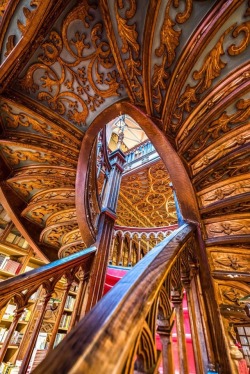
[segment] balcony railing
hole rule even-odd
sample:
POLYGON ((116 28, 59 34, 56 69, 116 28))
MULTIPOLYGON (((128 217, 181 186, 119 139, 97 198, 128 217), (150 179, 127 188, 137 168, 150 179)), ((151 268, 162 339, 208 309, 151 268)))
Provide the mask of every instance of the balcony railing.
POLYGON ((162 345, 163 373, 173 373, 171 332, 175 315, 179 354, 179 369, 181 373, 189 373, 185 340, 182 305, 183 292, 185 288, 189 305, 192 335, 195 343, 195 359, 197 367, 197 372, 205 372, 206 349, 203 345, 202 355, 200 342, 203 329, 198 329, 193 319, 200 314, 199 303, 193 301, 199 299, 199 291, 197 290, 198 268, 195 233, 195 227, 185 224, 160 243, 151 251, 132 269, 115 286, 78 324, 76 328, 70 333, 54 351, 49 353, 46 359, 35 369, 34 374, 53 373, 80 373, 97 374, 142 373, 157 373, 161 358, 161 353, 156 349, 155 335, 156 331, 161 336, 162 345))
POLYGON ((126 153, 126 160, 125 169, 124 173, 125 173, 131 170, 139 167, 145 163, 145 162, 149 163, 154 161, 160 158, 154 147, 150 141, 147 141, 137 146, 130 150, 126 153))

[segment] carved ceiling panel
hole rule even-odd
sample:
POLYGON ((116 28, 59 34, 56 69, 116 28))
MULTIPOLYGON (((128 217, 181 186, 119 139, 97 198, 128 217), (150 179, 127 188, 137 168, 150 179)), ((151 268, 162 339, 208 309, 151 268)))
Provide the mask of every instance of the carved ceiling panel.
POLYGON ((221 217, 204 220, 208 237, 209 238, 213 238, 223 236, 246 235, 250 235, 250 219, 248 213, 242 213, 242 214, 231 216, 230 215, 226 216, 221 216, 221 217))
MULTIPOLYGON (((179 1, 175 2, 169 1, 156 2, 156 6, 150 15, 154 14, 155 30, 152 42, 151 57, 151 78, 150 82, 151 88, 150 92, 151 98, 152 108, 154 115, 158 116, 165 112, 168 99, 168 89, 171 82, 172 75, 175 70, 181 70, 183 66, 179 66, 180 60, 187 51, 185 49, 185 41, 189 39, 193 31, 193 26, 194 21, 198 24, 204 15, 203 11, 208 11, 213 5, 213 1, 202 4, 196 1, 191 0, 185 2, 185 5, 179 1)), ((194 42, 198 41, 197 37, 194 42)), ((176 74, 178 78, 178 71, 176 74)))
POLYGON ((183 145, 181 149, 184 154, 185 159, 189 161, 201 152, 207 147, 211 147, 215 141, 216 142, 223 137, 232 130, 241 126, 248 123, 250 116, 250 95, 246 94, 239 100, 234 104, 228 106, 227 110, 221 111, 220 114, 215 116, 215 118, 211 118, 207 121, 197 121, 194 125, 192 129, 191 137, 187 136, 184 140, 183 145), (184 150, 187 149, 187 152, 184 150))
POLYGON ((196 56, 196 60, 199 56, 198 62, 193 61, 190 72, 182 88, 178 99, 172 109, 171 123, 169 129, 170 133, 174 136, 185 120, 199 103, 204 96, 219 82, 226 77, 228 73, 227 67, 229 60, 232 69, 237 67, 248 59, 246 50, 249 45, 249 21, 246 21, 246 11, 247 9, 245 1, 230 16, 219 30, 212 40, 208 42, 205 49, 201 54, 196 56), (235 18, 243 21, 235 22, 235 18), (241 56, 242 53, 245 57, 241 56))
MULTIPOLYGON (((31 145, 30 148, 26 147, 22 144, 9 141, 0 140, 0 149, 3 156, 7 163, 11 167, 16 168, 31 165, 41 164, 45 164, 53 166, 61 166, 70 168, 71 167, 75 168, 78 160, 72 160, 70 155, 70 151, 66 150, 67 155, 60 155, 60 153, 56 154, 53 149, 48 151, 46 145, 48 143, 43 144, 45 148, 40 148, 39 145, 41 142, 38 137, 36 140, 36 145, 31 145)), ((58 146, 56 148, 58 152, 60 152, 58 146)), ((28 144, 29 141, 26 140, 28 144)))
POLYGON ((89 5, 86 0, 81 2, 70 10, 65 11, 62 19, 55 24, 47 38, 36 53, 32 64, 28 64, 18 81, 19 89, 28 94, 65 118, 78 127, 85 129, 95 117, 98 111, 102 110, 125 94, 122 88, 120 76, 116 68, 115 63, 106 34, 100 11, 95 4, 89 5))
POLYGON ((162 161, 159 161, 151 166, 146 166, 138 171, 123 177, 118 201, 117 216, 118 216, 117 223, 123 226, 130 226, 155 227, 171 225, 177 222, 176 212, 175 207, 172 189, 169 185, 170 182, 169 175, 162 161))
POLYGON ((134 0, 127 1, 113 0, 109 0, 108 7, 103 0, 101 5, 104 9, 103 13, 106 20, 106 26, 110 21, 112 24, 112 29, 109 30, 111 39, 114 43, 114 47, 116 51, 116 60, 121 62, 120 69, 129 86, 130 94, 132 100, 141 104, 144 102, 143 82, 142 73, 142 52, 141 45, 143 44, 144 24, 148 6, 148 2, 138 2, 134 0), (109 17, 108 14, 114 11, 115 17, 109 17), (107 7, 110 9, 107 12, 107 7))
POLYGON ((69 222, 65 222, 62 224, 57 224, 52 227, 46 228, 41 232, 40 239, 43 242, 59 249, 63 244, 67 244, 64 239, 64 235, 71 234, 76 230, 78 226, 76 221, 72 221, 72 222, 67 221, 69 222))
MULTIPOLYGON (((31 110, 27 109, 24 105, 16 103, 11 100, 4 98, 0 98, 0 113, 2 120, 4 126, 7 131, 13 131, 13 134, 17 135, 17 130, 20 132, 27 132, 31 134, 39 135, 39 137, 44 137, 66 145, 73 149, 73 153, 80 148, 80 140, 77 139, 69 133, 53 122, 48 120, 41 116, 31 110)), ((24 134, 21 135, 24 137, 24 134)))
POLYGON ((232 305, 239 306, 243 305, 242 301, 240 300, 249 294, 249 287, 239 282, 229 282, 228 284, 225 282, 215 282, 215 284, 218 290, 217 294, 219 299, 219 303, 232 305))
POLYGON ((24 178, 16 177, 12 178, 8 180, 9 186, 21 197, 28 201, 35 195, 39 193, 40 191, 49 189, 55 189, 65 187, 70 189, 75 187, 75 181, 69 180, 71 179, 66 180, 58 179, 54 177, 39 175, 31 177, 22 177, 24 178))
POLYGON ((22 213, 22 215, 31 221, 37 223, 40 227, 49 226, 61 222, 68 221, 72 218, 76 219, 76 215, 72 213, 68 214, 69 206, 74 207, 74 202, 70 203, 66 201, 59 202, 46 200, 41 203, 34 206, 30 204, 28 206, 22 213), (58 215, 55 214, 59 211, 58 215))
POLYGON ((249 251, 237 248, 233 249, 230 247, 210 247, 209 249, 210 265, 213 272, 214 270, 221 271, 226 271, 235 273, 236 272, 245 272, 249 273, 250 269, 250 256, 249 251))
POLYGON ((250 192, 250 174, 246 174, 239 177, 235 177, 220 183, 217 183, 203 190, 198 193, 199 201, 201 207, 206 207, 213 203, 218 202, 230 197, 239 196, 242 194, 250 192))
MULTIPOLYGON (((13 50, 17 44, 21 41, 27 32, 30 26, 31 22, 35 22, 35 17, 42 14, 48 5, 49 0, 45 0, 43 5, 41 1, 21 0, 18 5, 12 2, 13 3, 8 5, 13 8, 11 13, 11 18, 3 36, 1 37, 0 44, 1 45, 0 64, 3 64, 5 60, 13 50)), ((0 2, 0 22, 3 15, 7 7, 9 0, 4 0, 0 2)))
POLYGON ((10 0, 2 0, 0 3, 0 23, 1 25, 2 18, 7 7, 8 1, 10 0))

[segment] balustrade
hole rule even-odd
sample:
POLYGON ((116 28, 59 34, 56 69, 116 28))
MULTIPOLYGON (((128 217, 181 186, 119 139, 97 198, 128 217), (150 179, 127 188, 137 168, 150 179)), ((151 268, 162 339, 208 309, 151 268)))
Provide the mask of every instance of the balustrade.
MULTIPOLYGON (((171 334, 174 318, 177 324, 177 331, 179 346, 179 373, 188 373, 188 364, 185 346, 185 335, 183 329, 182 307, 181 303, 184 291, 183 284, 189 290, 188 303, 198 303, 197 298, 191 301, 190 294, 196 283, 192 282, 192 288, 188 286, 198 275, 199 269, 196 254, 196 240, 195 227, 186 224, 175 231, 152 250, 132 269, 117 284, 80 322, 77 326, 54 351, 50 352, 45 361, 35 369, 34 374, 47 373, 59 373, 66 372, 77 373, 81 372, 91 374, 114 373, 114 374, 135 372, 140 373, 156 373, 163 357, 163 373, 174 373, 172 354, 171 334), (155 335, 158 332, 162 340, 162 352, 157 351, 155 335), (191 271, 194 263, 196 264, 196 271, 191 271)), ((197 373, 205 372, 206 352, 211 348, 207 347, 201 357, 201 340, 198 333, 193 341, 198 348, 195 356, 197 373)), ((190 312, 198 312, 197 304, 190 312)), ((206 346, 210 344, 209 340, 204 337, 206 346)), ((202 310, 203 316, 206 310, 202 310)))
POLYGON ((172 233, 172 231, 176 229, 179 225, 174 225, 163 227, 150 228, 124 227, 116 225, 115 224, 113 237, 112 244, 109 256, 109 264, 112 265, 123 266, 127 267, 133 266, 153 248, 157 243, 162 241, 166 237, 172 233))
POLYGON ((160 158, 154 147, 150 141, 147 141, 131 149, 126 153, 126 157, 125 172, 140 166, 141 165, 145 163, 143 162, 148 162, 153 161, 160 158))
POLYGON ((78 284, 78 292, 75 298, 74 308, 72 311, 68 332, 78 319, 81 312, 83 300, 83 291, 87 288, 83 286, 88 280, 96 248, 94 247, 82 251, 65 258, 43 266, 39 268, 17 276, 0 283, 0 310, 3 310, 2 317, 7 306, 12 305, 15 309, 14 313, 11 317, 8 327, 8 331, 2 344, 0 352, 0 362, 7 361, 10 356, 7 352, 10 348, 13 337, 16 332, 20 333, 22 326, 27 326, 27 330, 22 333, 22 339, 14 346, 15 351, 14 355, 17 359, 22 361, 19 373, 26 373, 34 350, 39 333, 44 322, 45 315, 49 311, 56 310, 50 337, 48 351, 53 348, 58 330, 70 291, 72 284, 78 284), (59 307, 53 309, 50 303, 54 293, 57 294, 57 286, 64 284, 61 299, 57 300, 59 307), (26 309, 29 310, 29 321, 22 318, 26 309), (30 308, 31 304, 34 309, 30 308))

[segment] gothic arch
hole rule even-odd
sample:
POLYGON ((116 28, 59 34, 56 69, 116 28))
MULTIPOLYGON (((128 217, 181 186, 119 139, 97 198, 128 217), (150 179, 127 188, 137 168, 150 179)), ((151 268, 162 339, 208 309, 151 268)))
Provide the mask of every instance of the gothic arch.
POLYGON ((85 198, 87 191, 87 173, 89 166, 90 154, 96 137, 101 128, 121 113, 125 113, 131 116, 140 125, 159 154, 167 169, 176 192, 183 218, 188 221, 195 222, 199 222, 199 215, 197 202, 193 188, 184 166, 180 158, 173 148, 171 144, 167 138, 159 128, 144 111, 132 104, 126 101, 120 101, 107 108, 93 120, 84 137, 82 143, 77 166, 76 185, 76 210, 80 231, 85 240, 86 244, 89 245, 93 243, 94 239, 87 224, 88 218, 86 214, 85 198))

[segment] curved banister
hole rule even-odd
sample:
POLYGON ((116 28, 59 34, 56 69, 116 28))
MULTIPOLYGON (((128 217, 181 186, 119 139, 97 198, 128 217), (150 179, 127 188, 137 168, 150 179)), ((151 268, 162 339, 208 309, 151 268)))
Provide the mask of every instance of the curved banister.
POLYGON ((21 292, 26 289, 30 289, 38 283, 41 284, 46 280, 51 278, 60 274, 64 274, 69 268, 71 269, 79 265, 88 271, 90 271, 90 267, 94 257, 96 251, 96 247, 91 247, 89 248, 62 259, 57 260, 51 263, 45 265, 38 268, 19 275, 4 281, 0 283, 0 306, 2 301, 5 297, 9 299, 19 292, 21 292))
MULTIPOLYGON (((160 243, 151 251, 97 304, 55 350, 48 355, 45 361, 40 364, 34 371, 35 374, 44 373, 85 373, 92 374, 120 373, 124 371, 124 366, 130 362, 134 364, 133 347, 137 346, 141 335, 148 334, 149 326, 145 328, 146 322, 152 318, 148 315, 157 303, 162 285, 173 269, 177 262, 185 261, 181 257, 185 250, 190 250, 190 240, 192 245, 195 226, 185 224, 160 243)), ((174 272, 174 282, 176 282, 176 276, 174 272)), ((151 321, 150 326, 155 325, 151 321)), ((156 311, 152 315, 156 316, 156 311)))
POLYGON ((18 324, 34 296, 35 309, 30 311, 30 320, 33 324, 31 330, 26 331, 17 348, 16 354, 20 357, 22 362, 19 373, 26 373, 36 344, 39 333, 43 325, 43 321, 49 306, 49 301, 53 300, 52 293, 57 293, 56 288, 60 281, 63 287, 62 296, 58 301, 60 302, 60 307, 57 312, 54 327, 52 327, 48 349, 52 349, 55 342, 57 332, 68 296, 70 289, 74 282, 78 284, 78 288, 68 330, 72 328, 78 320, 78 316, 82 308, 83 301, 82 297, 88 281, 96 249, 97 248, 93 247, 79 252, 36 269, 22 274, 0 283, 0 313, 10 303, 14 304, 15 308, 8 331, 1 346, 0 353, 0 364, 4 360, 8 349, 11 344, 12 340, 19 328, 18 324), (36 307, 39 311, 38 315, 36 312, 36 307))

